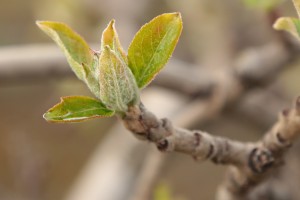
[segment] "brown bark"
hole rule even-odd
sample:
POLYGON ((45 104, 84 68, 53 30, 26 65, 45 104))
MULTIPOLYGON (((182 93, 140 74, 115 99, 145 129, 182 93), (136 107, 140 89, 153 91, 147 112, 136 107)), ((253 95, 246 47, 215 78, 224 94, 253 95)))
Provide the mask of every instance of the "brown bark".
POLYGON ((219 199, 240 199, 244 199, 250 190, 268 177, 280 165, 287 150, 291 145, 294 139, 298 137, 300 133, 300 98, 298 98, 295 104, 291 109, 282 111, 278 121, 272 128, 260 141, 253 143, 245 143, 232 140, 225 138, 212 135, 202 131, 192 131, 173 126, 171 122, 167 119, 158 119, 154 114, 150 112, 142 105, 130 107, 126 115, 122 117, 123 122, 126 128, 132 132, 137 138, 155 143, 157 147, 160 151, 172 152, 173 151, 183 153, 191 156, 197 160, 210 160, 217 164, 228 164, 231 166, 227 178, 219 191, 219 199))

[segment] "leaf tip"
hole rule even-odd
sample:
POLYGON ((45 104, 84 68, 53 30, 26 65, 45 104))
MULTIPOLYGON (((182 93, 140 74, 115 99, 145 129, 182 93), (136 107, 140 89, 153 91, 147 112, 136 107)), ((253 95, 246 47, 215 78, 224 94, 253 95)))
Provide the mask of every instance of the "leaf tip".
POLYGON ((35 21, 35 22, 37 26, 41 26, 39 25, 44 21, 38 20, 35 21))
POLYGON ((108 24, 106 28, 104 29, 103 34, 104 35, 108 35, 106 33, 110 31, 114 31, 115 29, 115 19, 112 19, 108 24))
POLYGON ((51 116, 51 111, 49 110, 42 115, 44 119, 48 122, 55 122, 55 121, 52 115, 51 116))
POLYGON ((56 25, 62 25, 66 26, 66 25, 60 22, 48 21, 36 21, 36 25, 43 31, 49 35, 53 35, 48 33, 52 30, 55 29, 56 25))
MULTIPOLYGON (((182 18, 182 16, 180 12, 176 12, 174 13, 176 17, 176 18, 179 22, 180 29, 180 33, 181 35, 183 25, 182 18)), ((179 37, 178 38, 179 40, 179 37)))
POLYGON ((52 21, 41 21, 37 20, 36 22, 37 26, 43 30, 47 30, 48 29, 58 31, 62 31, 61 29, 63 28, 67 29, 71 29, 68 25, 62 22, 52 21))
POLYGON ((114 29, 115 23, 115 19, 112 19, 109 23, 108 27, 112 27, 110 28, 114 29))
POLYGON ((101 43, 101 49, 104 49, 104 46, 108 44, 112 45, 115 35, 116 37, 115 32, 115 28, 114 23, 115 25, 115 21, 116 20, 112 19, 104 30, 102 34, 101 43))
POLYGON ((37 20, 36 23, 39 27, 48 26, 51 24, 55 23, 59 23, 58 22, 46 21, 37 20))
POLYGON ((181 19, 182 17, 180 12, 175 12, 173 13, 176 17, 181 19))
POLYGON ((273 25, 273 28, 276 30, 282 30, 285 23, 285 19, 284 18, 280 18, 278 19, 277 19, 273 25))
POLYGON ((108 52, 112 51, 109 45, 105 45, 104 48, 105 51, 110 51, 108 52))
POLYGON ((38 27, 43 30, 45 27, 45 25, 46 21, 42 21, 38 20, 35 22, 38 27))
POLYGON ((175 12, 167 14, 168 15, 172 17, 173 17, 174 20, 180 20, 178 21, 182 22, 182 16, 180 12, 175 12))
POLYGON ((43 114, 42 116, 47 122, 48 120, 48 112, 47 112, 43 114))
POLYGON ((279 30, 284 30, 290 33, 294 36, 299 40, 300 38, 299 36, 300 32, 300 20, 296 18, 286 17, 282 17, 278 19, 277 20, 273 25, 273 28, 276 30, 281 31, 279 30))

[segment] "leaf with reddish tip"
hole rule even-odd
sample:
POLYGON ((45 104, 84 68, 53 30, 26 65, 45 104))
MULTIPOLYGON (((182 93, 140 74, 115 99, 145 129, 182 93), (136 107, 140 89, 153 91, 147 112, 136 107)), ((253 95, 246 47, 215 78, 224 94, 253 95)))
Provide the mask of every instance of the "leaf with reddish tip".
POLYGON ((63 97, 61 98, 61 102, 57 104, 46 112, 43 116, 47 121, 52 122, 66 122, 64 123, 71 122, 79 122, 94 118, 96 118, 109 117, 114 115, 114 111, 112 111, 106 108, 100 101, 93 98, 82 96, 70 96, 68 97, 63 97))
POLYGON ((79 79, 83 80, 83 72, 82 63, 88 66, 92 65, 93 58, 93 54, 88 45, 82 37, 71 29, 70 27, 65 24, 60 22, 44 21, 38 21, 37 24, 41 30, 42 30, 54 40, 64 53, 71 67, 79 79))
POLYGON ((166 13, 158 16, 145 25, 138 31, 130 45, 128 51, 128 64, 134 75, 139 88, 145 87, 165 65, 172 54, 178 41, 180 35, 182 30, 182 21, 180 13, 166 13))
POLYGON ((122 61, 107 44, 102 52, 100 58, 99 63, 100 77, 99 75, 100 87, 100 98, 103 103, 110 109, 120 112, 127 112, 128 106, 137 103, 139 99, 139 94, 137 86, 134 77, 132 73, 128 67, 125 62, 122 61))
POLYGON ((119 58, 124 60, 125 63, 127 63, 127 56, 120 43, 119 38, 117 32, 115 28, 115 20, 111 20, 110 22, 104 31, 103 30, 101 41, 101 50, 103 51, 105 46, 107 45, 116 53, 119 58))

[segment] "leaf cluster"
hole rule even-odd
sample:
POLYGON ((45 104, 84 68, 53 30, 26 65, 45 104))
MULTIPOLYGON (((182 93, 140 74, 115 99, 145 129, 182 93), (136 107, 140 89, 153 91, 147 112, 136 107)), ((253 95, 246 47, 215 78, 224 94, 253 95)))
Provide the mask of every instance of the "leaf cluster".
POLYGON ((59 22, 43 21, 38 21, 37 26, 52 38, 61 49, 65 55, 69 64, 77 77, 85 83, 97 99, 89 97, 77 96, 61 97, 61 102, 50 109, 44 114, 44 118, 48 121, 55 122, 77 122, 93 118, 113 116, 115 114, 123 114, 127 111, 129 106, 138 104, 140 100, 139 91, 147 86, 153 80, 156 75, 166 64, 173 52, 177 43, 182 30, 182 21, 180 13, 167 13, 156 17, 148 23, 141 27, 134 37, 128 49, 128 55, 124 51, 115 28, 115 20, 111 21, 103 32, 101 40, 101 45, 99 50, 92 50, 84 39, 65 24, 59 22))

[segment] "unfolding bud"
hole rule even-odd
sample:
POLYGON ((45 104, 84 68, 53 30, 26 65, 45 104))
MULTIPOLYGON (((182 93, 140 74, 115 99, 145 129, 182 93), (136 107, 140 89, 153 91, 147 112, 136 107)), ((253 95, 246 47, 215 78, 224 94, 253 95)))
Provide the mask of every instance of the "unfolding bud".
POLYGON ((127 111, 129 105, 133 105, 139 102, 139 91, 134 77, 132 73, 124 61, 121 60, 111 48, 108 45, 104 47, 99 60, 99 69, 100 73, 99 77, 100 87, 100 99, 108 108, 113 110, 119 112, 123 113, 127 111))

